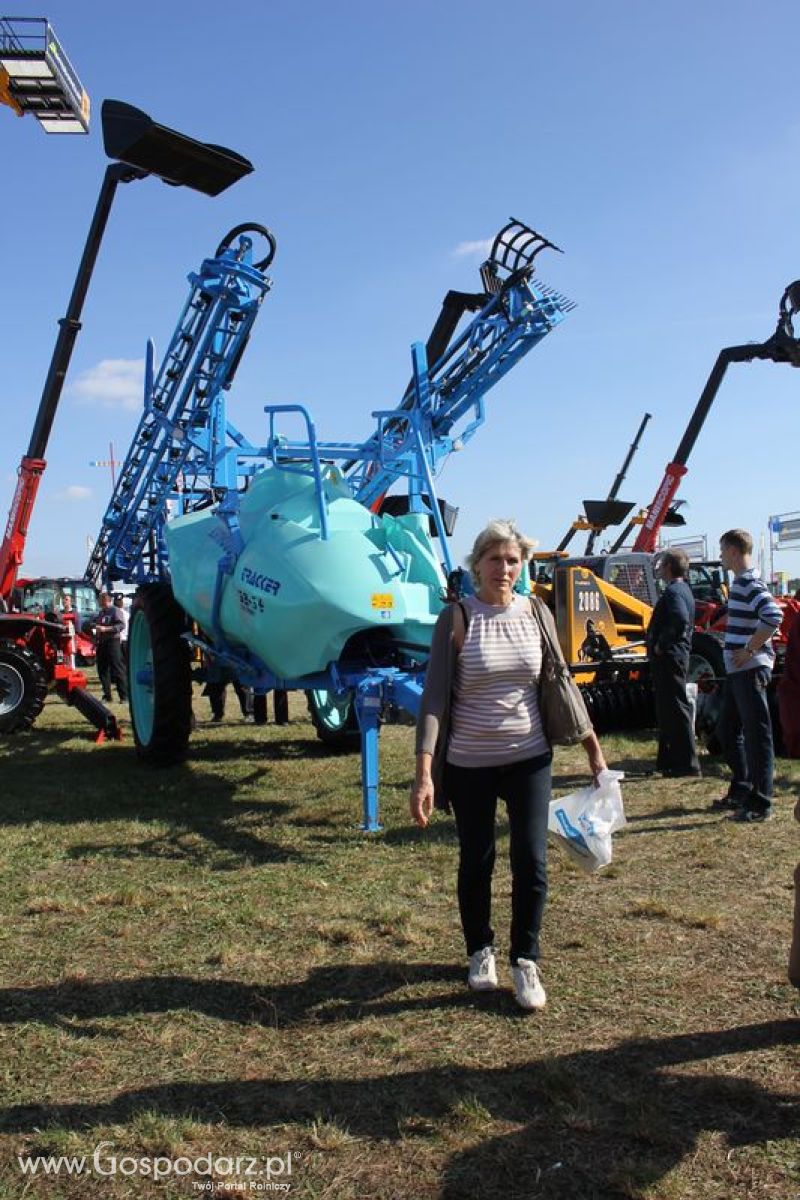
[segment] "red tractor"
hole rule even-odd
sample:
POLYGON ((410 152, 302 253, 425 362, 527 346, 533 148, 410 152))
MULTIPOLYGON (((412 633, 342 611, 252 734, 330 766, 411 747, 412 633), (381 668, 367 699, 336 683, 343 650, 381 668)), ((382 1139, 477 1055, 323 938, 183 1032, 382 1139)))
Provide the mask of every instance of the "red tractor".
POLYGON ((71 625, 71 657, 77 667, 94 666, 96 654, 96 645, 85 624, 88 618, 98 612, 100 605, 98 588, 86 578, 61 577, 18 578, 12 593, 11 606, 14 612, 39 614, 56 613, 65 625, 71 625))
POLYGON ((0 735, 29 730, 40 713, 49 689, 54 689, 61 698, 78 709, 98 729, 98 740, 119 736, 119 728, 115 717, 103 704, 86 690, 88 681, 83 672, 71 666, 72 640, 70 629, 58 612, 12 612, 0 614, 0 735))

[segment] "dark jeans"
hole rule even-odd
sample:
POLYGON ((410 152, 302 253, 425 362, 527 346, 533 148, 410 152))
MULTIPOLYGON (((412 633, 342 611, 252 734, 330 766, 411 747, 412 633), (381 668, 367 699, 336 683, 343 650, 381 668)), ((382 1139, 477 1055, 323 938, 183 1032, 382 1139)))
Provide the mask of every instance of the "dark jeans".
MULTIPOLYGON (((212 710, 212 714, 216 720, 220 720, 224 717, 227 682, 207 682, 204 694, 208 696, 212 710)), ((246 717, 252 714, 252 695, 238 681, 234 681, 233 685, 241 708, 242 716, 246 717)))
POLYGON ((767 695, 772 671, 767 667, 758 667, 750 670, 735 672, 726 676, 718 730, 727 763, 733 775, 730 791, 731 796, 754 808, 768 807, 772 802, 774 756, 771 723, 767 695))
POLYGON ((468 956, 495 942, 491 923, 491 885, 495 856, 495 817, 498 797, 506 802, 509 823, 512 884, 512 910, 510 958, 513 965, 520 957, 537 961, 539 954, 539 937, 547 893, 546 853, 549 804, 551 797, 551 769, 552 753, 505 766, 482 768, 466 768, 446 764, 446 785, 456 820, 460 846, 458 877, 458 901, 468 956))
POLYGON ((101 634, 98 638, 96 652, 96 665, 102 688, 103 698, 108 701, 112 699, 112 683, 116 685, 121 702, 127 700, 127 680, 123 662, 120 638, 106 638, 101 634))
POLYGON ((677 775, 698 773, 699 767, 693 728, 692 707, 687 697, 686 684, 688 660, 676 659, 668 654, 661 654, 650 657, 651 678, 653 686, 657 726, 659 735, 657 765, 658 770, 677 775))

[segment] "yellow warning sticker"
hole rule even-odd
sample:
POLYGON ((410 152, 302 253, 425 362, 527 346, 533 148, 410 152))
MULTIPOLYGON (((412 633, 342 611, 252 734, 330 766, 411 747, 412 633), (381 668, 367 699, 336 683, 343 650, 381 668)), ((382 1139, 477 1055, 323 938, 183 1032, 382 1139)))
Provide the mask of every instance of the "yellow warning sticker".
POLYGON ((393 609, 394 605, 394 596, 390 593, 373 593, 371 599, 371 604, 374 609, 389 610, 393 609))

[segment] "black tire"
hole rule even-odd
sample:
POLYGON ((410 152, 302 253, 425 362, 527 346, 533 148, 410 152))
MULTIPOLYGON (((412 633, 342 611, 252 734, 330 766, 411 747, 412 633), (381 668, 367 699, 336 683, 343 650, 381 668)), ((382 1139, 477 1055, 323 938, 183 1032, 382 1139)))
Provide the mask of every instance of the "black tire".
POLYGON ((48 690, 47 679, 43 665, 31 651, 9 640, 1 640, 0 645, 0 734, 18 733, 30 728, 42 710, 48 690))
POLYGON ((310 717, 318 738, 332 751, 342 753, 352 753, 360 750, 361 741, 359 728, 351 693, 339 699, 332 692, 320 691, 306 691, 307 701, 310 717))
POLYGON ((716 638, 709 634, 695 633, 692 639, 687 681, 698 683, 697 709, 695 719, 695 733, 712 754, 719 753, 720 745, 716 730, 719 719, 725 670, 722 646, 716 638))
POLYGON ((130 623, 128 657, 128 681, 132 724, 137 755, 153 765, 166 766, 181 762, 186 758, 192 725, 191 661, 189 647, 180 635, 187 629, 186 616, 175 600, 170 585, 157 584, 140 587, 133 602, 130 623))

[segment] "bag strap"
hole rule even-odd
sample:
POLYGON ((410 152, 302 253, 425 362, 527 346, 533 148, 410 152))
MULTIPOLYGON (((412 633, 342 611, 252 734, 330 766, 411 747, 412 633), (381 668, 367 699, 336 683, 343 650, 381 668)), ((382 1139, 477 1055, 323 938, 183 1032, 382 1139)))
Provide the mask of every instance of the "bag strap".
POLYGON ((559 643, 544 616, 544 602, 537 596, 531 593, 530 600, 531 610, 535 621, 539 627, 544 647, 555 662, 565 662, 564 656, 559 643))
POLYGON ((462 650, 469 624, 469 613, 465 604, 458 600, 456 603, 461 612, 463 624, 463 629, 460 634, 460 638, 455 623, 455 613, 454 616, 453 627, 454 637, 458 651, 462 650))

